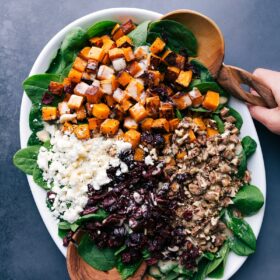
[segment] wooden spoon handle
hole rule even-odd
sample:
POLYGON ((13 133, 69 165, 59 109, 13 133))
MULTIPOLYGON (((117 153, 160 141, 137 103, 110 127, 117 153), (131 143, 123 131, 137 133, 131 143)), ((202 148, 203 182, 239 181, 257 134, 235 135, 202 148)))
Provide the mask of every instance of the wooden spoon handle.
POLYGON ((242 69, 237 67, 225 65, 223 64, 221 68, 217 79, 219 84, 232 94, 232 95, 241 100, 251 104, 256 105, 272 108, 278 107, 275 100, 271 89, 266 85, 257 77, 253 75, 253 74, 242 69), (245 91, 240 85, 242 84, 247 85, 254 89, 259 95, 259 96, 254 95, 245 91))

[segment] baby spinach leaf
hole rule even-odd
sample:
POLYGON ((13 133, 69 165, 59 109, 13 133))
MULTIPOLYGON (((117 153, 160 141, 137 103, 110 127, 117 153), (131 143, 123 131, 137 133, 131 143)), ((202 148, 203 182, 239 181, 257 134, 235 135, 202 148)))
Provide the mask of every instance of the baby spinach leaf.
POLYGON ((57 75, 53 74, 38 74, 28 77, 23 83, 23 87, 27 95, 32 102, 32 103, 36 105, 40 105, 41 103, 43 94, 47 91, 48 91, 48 88, 50 81, 54 81, 59 82, 61 78, 57 75))
POLYGON ((120 257, 119 256, 116 263, 116 267, 121 276, 122 280, 124 280, 133 275, 137 270, 141 264, 142 262, 142 260, 137 261, 136 263, 130 264, 125 264, 122 262, 120 257))
POLYGON ((43 143, 44 142, 40 141, 36 134, 38 132, 32 132, 32 133, 29 138, 27 144, 27 146, 42 145, 43 143))
POLYGON ((41 187, 46 190, 49 190, 50 188, 47 183, 43 178, 43 174, 41 169, 36 165, 33 170, 33 179, 35 183, 41 187))
POLYGON ((235 236, 233 236, 229 238, 229 245, 231 250, 236 254, 240 256, 248 256, 254 253, 255 251, 248 246, 242 241, 237 237, 235 236))
POLYGON ((101 248, 103 249, 98 248, 90 238, 88 234, 84 234, 82 238, 80 243, 78 246, 78 252, 82 259, 95 269, 103 271, 107 271, 113 268, 116 264, 116 260, 114 254, 114 250, 113 250, 109 248, 101 248))
POLYGON ((36 104, 34 105, 33 105, 30 111, 29 118, 29 125, 30 129, 34 132, 37 132, 43 129, 44 128, 44 124, 42 120, 42 117, 41 106, 40 106, 36 104))
POLYGON ((247 170, 247 158, 245 153, 243 149, 242 148, 241 154, 240 152, 239 159, 240 161, 238 167, 237 177, 239 178, 243 178, 244 175, 246 170, 247 170))
POLYGON ((96 220, 101 221, 105 219, 109 214, 103 209, 99 209, 97 212, 85 215, 80 217, 77 221, 78 224, 80 224, 86 221, 92 220, 96 220))
POLYGON ((256 213, 263 205, 264 203, 264 199, 263 195, 259 189, 255 186, 251 185, 244 185, 238 192, 234 199, 233 198, 234 206, 236 207, 245 215, 252 215, 256 213))
POLYGON ((215 255, 213 253, 209 252, 205 252, 203 255, 203 257, 207 259, 212 261, 213 259, 214 261, 215 255))
POLYGON ((207 275, 207 271, 209 262, 210 261, 204 258, 202 258, 198 264, 198 269, 196 273, 195 273, 193 278, 191 279, 194 280, 203 280, 205 279, 207 275))
POLYGON ((256 141, 249 136, 245 136, 242 140, 242 145, 247 158, 249 157, 256 151, 257 145, 256 141))
POLYGON ((202 82, 214 82, 216 83, 210 72, 207 67, 204 66, 200 61, 196 59, 192 59, 190 62, 195 68, 199 73, 201 83, 202 82))
POLYGON ((112 30, 117 23, 118 22, 111 21, 105 20, 107 21, 102 21, 94 23, 94 24, 87 29, 86 33, 89 39, 90 38, 95 37, 95 36, 99 36, 103 35, 110 34, 112 30))
POLYGON ((252 229, 248 223, 245 220, 235 217, 227 210, 224 216, 227 227, 233 232, 233 234, 253 250, 257 249, 256 248, 256 239, 252 229))
POLYGON ((37 158, 40 147, 41 146, 29 146, 29 147, 22 149, 16 152, 13 158, 13 164, 22 171, 29 175, 32 175, 33 173, 34 168, 37 166, 37 158))
POLYGON ((196 56, 197 52, 197 48, 198 46, 197 41, 193 33, 183 25, 175 21, 169 20, 158 20, 150 23, 148 32, 147 41, 151 44, 157 36, 163 38, 163 39, 167 38, 166 43, 167 47, 168 47, 172 50, 177 52, 183 49, 187 49, 186 50, 190 56, 196 56))
POLYGON ((151 21, 145 21, 140 24, 132 31, 127 36, 131 38, 133 42, 135 47, 138 47, 146 44, 148 31, 148 27, 151 21))
POLYGON ((183 116, 180 110, 179 109, 175 109, 175 114, 178 119, 181 120, 183 119, 183 116))
POLYGON ((45 72, 49 73, 56 74, 60 76, 60 79, 64 78, 68 73, 73 62, 77 54, 81 49, 82 47, 86 45, 88 38, 86 31, 79 27, 75 27, 66 35, 62 43, 60 48, 57 53, 55 57, 50 64, 49 69, 45 72))
POLYGON ((58 228, 64 230, 70 230, 70 223, 66 221, 60 221, 58 224, 58 228))
POLYGON ((167 280, 171 280, 178 279, 179 274, 177 272, 173 271, 170 272, 166 275, 165 275, 164 279, 167 280))
POLYGON ((145 260, 151 258, 151 253, 149 252, 150 251, 145 248, 142 252, 143 259, 145 260))
POLYGON ((190 277, 193 276, 194 272, 190 270, 188 270, 183 266, 181 265, 176 266, 173 270, 175 272, 181 275, 188 276, 190 277))
POLYGON ((224 133, 225 128, 224 123, 221 118, 217 115, 215 115, 217 114, 213 115, 213 119, 215 120, 218 130, 220 134, 224 133))
POLYGON ((233 116, 236 119, 235 126, 240 130, 243 124, 243 120, 241 116, 236 110, 231 107, 228 106, 229 110, 229 115, 233 116))
POLYGON ((67 234, 69 231, 70 230, 66 230, 60 229, 58 227, 58 235, 60 238, 64 238, 67 234))

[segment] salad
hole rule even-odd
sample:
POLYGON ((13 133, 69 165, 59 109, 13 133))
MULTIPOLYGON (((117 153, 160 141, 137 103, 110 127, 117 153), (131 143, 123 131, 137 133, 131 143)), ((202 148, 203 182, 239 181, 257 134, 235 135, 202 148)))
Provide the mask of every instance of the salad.
POLYGON ((122 23, 103 21, 95 23, 87 29, 75 28, 66 36, 46 73, 28 77, 22 85, 32 104, 29 119, 31 133, 26 148, 19 150, 14 156, 14 165, 32 177, 36 184, 46 190, 46 203, 58 224, 58 233, 64 245, 75 242, 75 233, 83 233, 81 240, 77 245, 79 255, 91 266, 99 271, 108 271, 116 267, 122 279, 132 278, 141 265, 143 269, 143 279, 203 279, 207 277, 222 278, 229 251, 241 256, 248 256, 256 251, 256 239, 250 226, 243 218, 254 214, 264 205, 264 197, 257 187, 250 184, 250 173, 247 169, 247 161, 257 148, 256 142, 248 135, 242 139, 238 137, 243 121, 239 113, 228 105, 229 95, 214 79, 206 67, 196 60, 197 42, 192 32, 178 22, 168 20, 146 21, 138 25, 129 20, 122 23))

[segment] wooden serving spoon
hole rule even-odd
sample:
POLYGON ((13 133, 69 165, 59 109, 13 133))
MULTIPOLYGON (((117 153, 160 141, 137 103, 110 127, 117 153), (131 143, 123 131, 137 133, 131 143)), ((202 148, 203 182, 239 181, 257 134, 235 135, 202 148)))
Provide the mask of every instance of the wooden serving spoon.
MULTIPOLYGON (((66 259, 68 272, 71 280, 121 280, 121 277, 116 268, 110 270, 106 272, 100 271, 95 269, 85 262, 79 255, 77 249, 76 242, 79 243, 84 233, 83 231, 79 230, 73 237, 74 242, 70 242, 67 249, 67 257, 66 259)), ((128 278, 130 280, 139 280, 143 279, 147 266, 145 262, 143 262, 135 273, 132 277, 128 278)))
POLYGON ((251 104, 272 108, 277 107, 277 104, 272 93, 272 90, 258 78, 249 72, 236 67, 223 64, 225 48, 223 34, 215 22, 208 17, 200 13, 190 10, 181 9, 179 10, 173 11, 163 16, 162 19, 174 20, 184 25, 193 32, 198 42, 198 54, 196 58, 202 62, 210 71, 214 78, 216 78, 219 84, 234 96, 239 99, 251 104), (241 84, 247 85, 256 91, 259 96, 257 96, 245 91, 241 86, 241 84))

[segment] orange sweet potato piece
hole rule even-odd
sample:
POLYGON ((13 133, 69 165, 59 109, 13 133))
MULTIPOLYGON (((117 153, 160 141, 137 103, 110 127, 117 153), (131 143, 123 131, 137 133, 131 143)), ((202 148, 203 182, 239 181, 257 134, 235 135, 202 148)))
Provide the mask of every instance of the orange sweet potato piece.
POLYGON ((146 100, 146 108, 148 115, 154 117, 154 118, 158 116, 160 104, 160 100, 159 96, 154 96, 152 97, 148 97, 146 100))
POLYGON ((165 102, 161 102, 159 110, 159 114, 160 118, 165 118, 169 120, 170 119, 174 118, 174 116, 173 105, 171 103, 165 102))
POLYGON ((116 104, 116 102, 113 97, 112 95, 107 95, 106 93, 105 97, 107 105, 111 108, 116 104))
POLYGON ((181 70, 183 71, 180 71, 178 78, 176 79, 176 83, 177 83, 182 86, 184 87, 188 87, 191 81, 192 77, 192 72, 191 70, 185 71, 181 70))
POLYGON ((180 122, 180 119, 176 118, 175 118, 169 121, 170 132, 171 131, 175 131, 175 130, 178 126, 180 122))
POLYGON ((103 134, 112 136, 116 134, 119 128, 120 121, 113 119, 107 119, 101 124, 100 129, 103 134))
POLYGON ((129 70, 130 75, 135 76, 141 69, 142 71, 142 69, 138 62, 137 61, 133 61, 129 67, 128 72, 129 70))
POLYGON ((144 119, 141 123, 142 132, 143 131, 150 131, 152 127, 154 120, 151 118, 148 118, 144 119))
POLYGON ((206 130, 206 127, 202 119, 203 118, 195 117, 197 118, 193 118, 193 122, 198 126, 200 130, 206 130))
POLYGON ((135 60, 135 56, 131 47, 126 47, 128 48, 122 48, 124 55, 126 61, 129 62, 133 60, 134 58, 135 60))
POLYGON ((155 54, 160 52, 164 49, 166 44, 165 43, 161 38, 157 37, 155 41, 154 41, 150 47, 150 51, 153 53, 155 53, 155 54))
POLYGON ((163 137, 164 137, 165 145, 169 145, 171 141, 170 142, 172 135, 171 133, 167 133, 169 134, 164 134, 163 137))
POLYGON ((48 87, 48 89, 52 94, 60 96, 62 95, 64 87, 64 84, 53 81, 51 81, 48 87))
POLYGON ((124 71, 123 72, 122 71, 118 77, 118 81, 124 88, 132 79, 132 77, 128 72, 124 71))
POLYGON ((42 107, 42 119, 45 121, 49 121, 56 120, 57 118, 57 109, 56 107, 44 106, 46 107, 42 107))
POLYGON ((189 138, 190 142, 192 142, 196 140, 196 137, 192 129, 191 128, 188 132, 189 134, 189 138))
POLYGON ((85 71, 87 65, 87 61, 82 58, 78 56, 77 55, 76 59, 75 59, 72 67, 81 72, 85 71))
POLYGON ((211 137, 218 134, 220 133, 215 129, 211 128, 207 128, 207 137, 211 137))
POLYGON ((147 112, 145 108, 142 104, 138 103, 137 102, 134 106, 129 109, 129 112, 132 117, 133 118, 138 122, 142 120, 146 117, 147 117, 147 112))
POLYGON ((86 110, 84 105, 83 105, 78 109, 76 110, 77 118, 77 120, 82 120, 86 118, 86 110))
POLYGON ((157 132, 169 132, 169 123, 167 119, 163 118, 159 118, 159 119, 154 120, 152 126, 152 130, 156 131, 157 132))
POLYGON ((102 120, 95 118, 89 118, 88 120, 89 128, 90 130, 99 131, 101 123, 102 123, 102 120))
POLYGON ((206 95, 203 101, 202 106, 207 109, 213 111, 218 107, 219 103, 219 93, 212 91, 207 91, 206 95))
POLYGON ((98 103, 100 104, 95 104, 94 103, 92 112, 93 116, 94 116, 99 119, 107 119, 110 113, 110 109, 107 105, 103 103, 98 103))
POLYGON ((89 56, 88 55, 91 48, 89 47, 85 47, 80 51, 79 56, 80 56, 84 59, 87 59, 85 60, 89 59, 89 56))
POLYGON ((91 44, 97 47, 102 47, 103 43, 103 41, 101 37, 92 37, 94 38, 90 38, 90 40, 89 40, 91 44))
POLYGON ((75 83, 79 83, 81 80, 82 76, 82 72, 79 71, 73 68, 72 68, 69 73, 68 76, 68 77, 71 81, 75 83))
POLYGON ((134 154, 134 160, 137 161, 142 161, 144 160, 144 156, 145 154, 144 150, 140 148, 136 148, 134 154))
POLYGON ((86 90, 85 95, 86 98, 88 103, 94 104, 99 103, 100 99, 102 98, 103 94, 99 87, 93 86, 88 86, 90 87, 86 90))
POLYGON ((181 159, 183 159, 186 155, 187 154, 186 151, 182 151, 182 152, 177 153, 176 158, 180 160, 181 159))
POLYGON ((79 124, 81 125, 77 125, 74 129, 74 133, 78 139, 85 140, 90 138, 90 134, 89 125, 87 124, 79 124))
POLYGON ((139 145, 140 141, 141 135, 138 131, 131 129, 127 131, 124 135, 124 141, 131 143, 132 147, 132 148, 136 148, 139 145))
POLYGON ((95 60, 99 62, 102 61, 103 57, 104 57, 105 53, 103 49, 98 47, 92 47, 89 52, 88 57, 91 59, 95 60))
POLYGON ((127 36, 125 35, 123 36, 118 39, 117 39, 116 43, 117 47, 120 47, 129 46, 127 45, 131 46, 133 45, 132 40, 127 36))

